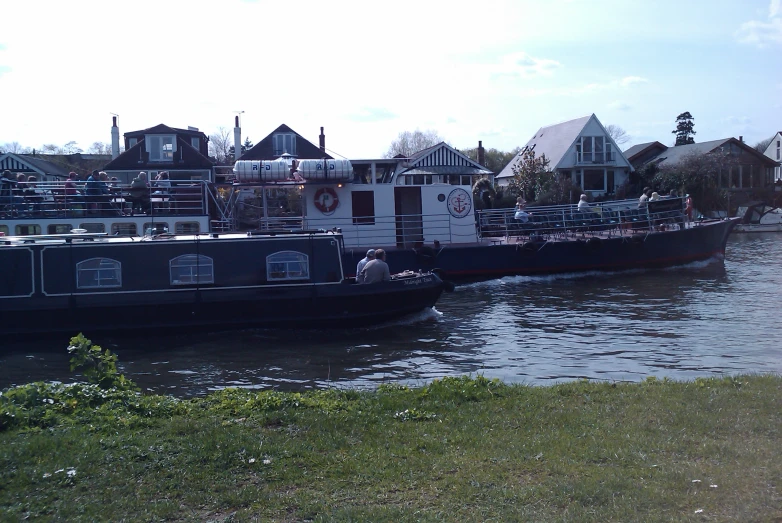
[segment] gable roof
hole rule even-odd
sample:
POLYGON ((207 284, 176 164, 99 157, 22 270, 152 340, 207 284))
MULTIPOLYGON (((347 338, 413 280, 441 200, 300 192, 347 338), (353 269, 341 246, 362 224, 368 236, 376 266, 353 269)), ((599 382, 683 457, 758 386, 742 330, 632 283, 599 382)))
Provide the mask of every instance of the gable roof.
POLYGON ((286 125, 282 124, 250 149, 240 156, 240 160, 273 160, 279 157, 280 155, 275 154, 273 136, 278 133, 291 133, 297 136, 296 145, 296 158, 301 159, 332 159, 333 157, 323 151, 286 125))
POLYGON ((710 153, 727 144, 735 144, 745 151, 762 159, 771 166, 777 163, 743 142, 731 137, 729 138, 698 143, 675 146, 668 148, 650 160, 661 166, 666 165, 671 166, 677 164, 688 155, 693 154, 705 154, 710 153))
POLYGON ((136 144, 119 155, 105 166, 103 170, 138 170, 155 169, 166 170, 189 169, 212 169, 214 163, 177 134, 177 152, 178 160, 173 162, 155 162, 147 160, 145 155, 146 151, 144 135, 140 138, 136 144))
POLYGON ((440 142, 439 144, 423 149, 411 155, 406 164, 406 168, 398 174, 454 174, 477 175, 488 175, 492 172, 444 142, 440 142))
POLYGON ((68 172, 65 168, 58 164, 44 159, 37 156, 23 154, 7 153, 0 156, 0 171, 5 170, 9 170, 17 173, 21 172, 28 173, 32 171, 41 175, 67 178, 68 172))
MULTIPOLYGON (((549 162, 551 170, 556 170, 568 152, 592 118, 605 132, 604 128, 595 115, 590 115, 548 126, 541 127, 522 149, 516 157, 504 167, 497 176, 497 178, 513 177, 512 169, 525 152, 530 150, 534 151, 536 158, 545 155, 549 162)), ((609 135, 605 133, 606 138, 612 142, 615 151, 620 154, 620 149, 609 135)))
POLYGON ((635 158, 635 157, 639 156, 654 147, 657 147, 664 151, 668 147, 658 141, 653 141, 634 145, 627 149, 623 153, 628 160, 632 162, 635 158))
POLYGON ((138 137, 150 134, 172 134, 203 137, 206 137, 205 133, 198 130, 174 128, 161 123, 155 126, 142 130, 128 132, 123 134, 126 137, 138 137))

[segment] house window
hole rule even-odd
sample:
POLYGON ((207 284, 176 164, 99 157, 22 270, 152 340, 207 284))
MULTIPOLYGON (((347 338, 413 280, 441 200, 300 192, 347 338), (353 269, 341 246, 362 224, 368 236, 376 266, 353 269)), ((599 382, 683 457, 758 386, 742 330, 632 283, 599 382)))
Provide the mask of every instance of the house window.
POLYGON ((777 148, 776 153, 776 159, 779 160, 780 160, 780 148, 777 148))
POLYGON ((194 254, 185 254, 170 260, 169 264, 170 270, 170 281, 171 285, 185 285, 214 283, 214 274, 213 259, 207 256, 194 254))
POLYGON ((273 141, 274 155, 281 155, 286 153, 295 156, 296 154, 296 135, 292 133, 278 133, 273 136, 273 141))
POLYGON ((129 148, 131 148, 137 144, 137 138, 129 138, 128 141, 129 148))
POLYGON ((375 225, 374 191, 372 191, 355 191, 351 192, 352 200, 353 224, 366 224, 375 225))
POLYGON ((308 255, 294 251, 281 251, 266 257, 267 281, 304 280, 309 279, 309 270, 308 255))
POLYGON ((581 161, 586 162, 593 162, 592 147, 592 137, 582 137, 582 157, 581 161))
POLYGON ((615 175, 613 170, 608 170, 606 174, 607 174, 607 181, 606 186, 607 184, 606 191, 609 193, 614 193, 615 187, 615 175))
POLYGON ((586 169, 584 172, 584 180, 583 189, 587 191, 605 191, 604 169, 586 169))
POLYGON ((121 262, 107 258, 92 258, 76 264, 77 288, 81 289, 90 288, 112 288, 121 287, 122 283, 121 274, 121 262))
POLYGON ((612 144, 611 144, 606 141, 605 148, 605 162, 614 162, 615 160, 612 150, 612 144))
POLYGON ((175 150, 175 136, 171 135, 152 135, 146 137, 147 151, 149 154, 149 160, 151 161, 168 162, 173 161, 173 157, 175 150))
POLYGON ((191 146, 197 150, 199 150, 200 146, 200 141, 198 137, 191 137, 190 143, 191 141, 191 146))
POLYGON ((594 156, 593 161, 596 163, 604 163, 604 136, 595 136, 594 139, 594 156))

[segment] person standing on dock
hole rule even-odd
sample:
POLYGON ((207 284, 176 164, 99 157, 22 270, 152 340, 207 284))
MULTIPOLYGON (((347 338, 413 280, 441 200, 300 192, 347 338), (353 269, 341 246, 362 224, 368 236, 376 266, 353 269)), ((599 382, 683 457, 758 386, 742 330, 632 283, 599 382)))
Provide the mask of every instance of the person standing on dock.
POLYGON ((376 251, 373 249, 369 249, 366 254, 365 258, 359 261, 357 265, 356 274, 357 283, 362 283, 361 277, 363 279, 362 271, 368 262, 374 260, 376 256, 376 251))

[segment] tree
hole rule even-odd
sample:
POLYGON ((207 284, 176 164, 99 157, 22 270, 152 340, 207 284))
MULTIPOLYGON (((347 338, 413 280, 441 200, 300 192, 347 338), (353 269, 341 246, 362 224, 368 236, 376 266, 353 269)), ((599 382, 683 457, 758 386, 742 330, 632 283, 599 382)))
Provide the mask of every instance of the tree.
POLYGON ((618 145, 621 145, 627 142, 631 137, 627 135, 626 131, 617 125, 611 124, 605 127, 606 132, 611 139, 618 145))
MULTIPOLYGON (((240 157, 243 155, 255 145, 250 140, 247 136, 241 146, 241 152, 240 157)), ((231 145, 229 149, 229 154, 230 158, 233 158, 236 162, 235 153, 235 145, 231 145)))
MULTIPOLYGON (((493 148, 484 150, 484 161, 483 166, 494 173, 498 173, 516 157, 522 149, 518 147, 508 152, 500 151, 493 148)), ((476 162, 478 161, 478 149, 475 148, 461 150, 461 152, 476 162)))
POLYGON ((736 167, 737 163, 736 158, 725 152, 697 153, 693 152, 686 155, 673 165, 662 165, 652 179, 652 183, 657 190, 666 192, 672 189, 679 191, 683 194, 690 194, 696 203, 698 209, 702 211, 725 210, 727 202, 727 192, 720 188, 720 176, 728 176, 732 168, 736 167))
POLYGON ((44 144, 41 149, 41 151, 45 154, 61 154, 62 152, 61 148, 58 146, 54 144, 44 144))
POLYGON ((774 136, 773 136, 766 139, 760 141, 754 145, 754 148, 762 154, 765 153, 765 152, 768 147, 772 142, 774 138, 774 136))
POLYGON ((103 142, 95 142, 86 150, 90 154, 103 155, 107 155, 111 154, 111 144, 103 142))
POLYGON ((232 140, 230 131, 223 127, 219 127, 217 133, 211 134, 209 137, 209 154, 215 159, 217 163, 225 165, 233 159, 233 155, 230 150, 232 145, 232 140))
POLYGON ((69 155, 70 154, 76 154, 84 151, 80 148, 79 149, 77 142, 73 141, 70 141, 63 146, 63 154, 69 155))
POLYGON ((510 180, 508 188, 510 192, 521 196, 528 201, 534 201, 536 197, 549 189, 554 180, 553 175, 549 170, 550 161, 543 155, 537 158, 533 149, 525 148, 518 157, 516 161, 511 167, 514 177, 510 180))
POLYGON ((434 130, 422 131, 417 128, 414 132, 407 131, 401 132, 395 141, 393 141, 385 155, 386 158, 391 158, 400 155, 408 157, 419 151, 437 144, 444 141, 434 130))
POLYGON ((689 112, 684 112, 677 116, 676 120, 677 124, 676 129, 671 133, 676 135, 675 146, 690 144, 695 143, 694 136, 695 135, 693 117, 689 112))
POLYGON ((5 153, 26 154, 30 152, 30 148, 22 146, 19 142, 11 142, 0 145, 0 153, 5 153))

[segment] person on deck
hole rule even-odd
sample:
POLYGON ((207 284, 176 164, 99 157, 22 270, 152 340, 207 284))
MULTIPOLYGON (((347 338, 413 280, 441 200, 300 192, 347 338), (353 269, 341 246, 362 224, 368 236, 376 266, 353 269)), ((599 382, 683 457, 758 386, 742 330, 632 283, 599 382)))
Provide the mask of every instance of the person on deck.
POLYGON ((146 172, 140 172, 138 176, 132 180, 127 197, 126 198, 131 204, 131 215, 138 209, 139 211, 144 212, 151 213, 151 206, 150 191, 146 179, 146 172))
POLYGON ((374 260, 376 256, 376 251, 373 249, 369 249, 366 254, 365 258, 364 258, 358 262, 356 272, 356 277, 357 283, 362 283, 362 277, 363 279, 362 270, 366 264, 370 261, 374 260))
POLYGON ((388 265, 385 261, 386 256, 384 249, 377 249, 375 252, 375 259, 368 262, 361 271, 361 283, 368 284, 391 280, 390 279, 390 273, 388 265))
POLYGON ((587 200, 587 195, 583 193, 580 197, 578 205, 577 210, 581 212, 587 212, 591 210, 587 200))
POLYGON ((652 193, 651 189, 649 187, 645 187, 642 194, 639 199, 639 201, 638 208, 641 209, 646 208, 650 197, 652 193))

